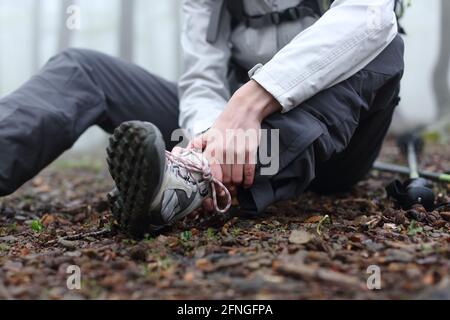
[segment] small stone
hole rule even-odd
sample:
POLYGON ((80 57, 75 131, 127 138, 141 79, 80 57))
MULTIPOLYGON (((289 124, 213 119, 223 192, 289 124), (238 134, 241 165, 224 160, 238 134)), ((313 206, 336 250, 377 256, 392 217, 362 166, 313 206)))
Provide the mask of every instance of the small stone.
POLYGON ((436 232, 434 232, 430 234, 431 237, 436 238, 440 238, 441 236, 441 234, 436 232))
POLYGON ((383 227, 383 229, 391 231, 398 232, 401 230, 396 224, 390 223, 385 223, 383 227))
POLYGON ((305 244, 311 241, 312 240, 312 236, 309 232, 302 230, 294 230, 291 234, 289 238, 289 242, 293 244, 298 244, 300 245, 305 244))
POLYGON ((386 255, 385 260, 387 262, 401 262, 405 263, 409 262, 414 261, 415 258, 414 255, 404 250, 394 249, 390 249, 386 251, 386 255))
POLYGON ((197 248, 194 253, 195 258, 199 259, 205 257, 206 253, 206 248, 204 246, 200 246, 202 247, 197 248))
POLYGON ((38 187, 42 185, 44 182, 43 178, 39 176, 35 178, 31 181, 31 183, 34 187, 38 187))
POLYGON ((3 236, 5 237, 0 237, 0 242, 8 243, 12 244, 10 243, 15 243, 17 240, 17 238, 13 236, 3 236))
POLYGON ((70 251, 72 252, 67 252, 63 254, 66 256, 76 258, 81 256, 83 254, 79 251, 70 251))
POLYGON ((18 214, 14 216, 14 219, 17 221, 26 221, 28 218, 23 215, 19 214, 18 214))
POLYGON ((69 249, 71 250, 76 249, 80 247, 80 243, 77 241, 72 241, 66 240, 62 238, 61 238, 59 239, 58 240, 58 244, 65 248, 69 249))

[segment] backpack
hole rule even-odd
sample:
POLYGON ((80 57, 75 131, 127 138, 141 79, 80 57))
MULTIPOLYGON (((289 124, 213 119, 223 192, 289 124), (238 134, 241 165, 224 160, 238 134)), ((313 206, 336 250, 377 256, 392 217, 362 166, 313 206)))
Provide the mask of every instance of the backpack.
MULTIPOLYGON (((247 27, 259 29, 269 25, 278 25, 285 22, 298 20, 308 16, 313 17, 320 18, 325 12, 329 10, 334 0, 304 0, 298 5, 279 12, 273 12, 262 15, 254 16, 249 16, 245 13, 243 0, 215 0, 213 6, 207 36, 207 41, 212 44, 216 42, 222 16, 227 9, 232 17, 232 29, 240 23, 244 23, 247 27)), ((395 0, 395 11, 398 22, 403 15, 405 7, 403 0, 395 0)), ((404 29, 399 25, 399 33, 405 34, 404 29)))

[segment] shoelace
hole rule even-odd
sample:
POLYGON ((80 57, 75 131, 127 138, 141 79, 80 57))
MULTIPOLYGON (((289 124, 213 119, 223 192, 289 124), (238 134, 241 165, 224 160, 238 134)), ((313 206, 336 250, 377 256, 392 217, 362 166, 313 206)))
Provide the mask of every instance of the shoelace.
POLYGON ((196 183, 198 188, 200 183, 193 175, 193 173, 200 174, 205 181, 210 184, 212 192, 213 202, 214 208, 216 212, 221 213, 225 213, 230 209, 232 202, 232 198, 230 193, 222 182, 213 177, 209 164, 205 157, 198 153, 192 150, 187 150, 178 156, 170 152, 166 151, 166 158, 172 165, 175 164, 184 169, 191 179, 196 183), (227 204, 225 208, 221 209, 218 204, 217 195, 216 185, 220 187, 225 193, 227 198, 227 204), (190 159, 185 156, 192 155, 198 159, 200 164, 196 163, 190 159))

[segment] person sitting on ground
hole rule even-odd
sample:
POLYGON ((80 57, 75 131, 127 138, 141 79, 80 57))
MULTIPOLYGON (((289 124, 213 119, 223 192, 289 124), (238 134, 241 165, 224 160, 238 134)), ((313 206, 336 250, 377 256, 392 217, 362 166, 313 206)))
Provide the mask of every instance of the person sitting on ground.
POLYGON ((241 213, 258 214, 277 201, 292 198, 307 190, 335 192, 349 189, 368 173, 378 155, 397 103, 403 70, 403 42, 399 35, 394 0, 184 0, 183 5, 185 20, 182 37, 185 70, 178 84, 168 82, 130 63, 90 50, 68 49, 52 58, 40 72, 16 91, 0 100, 0 195, 10 194, 71 146, 86 129, 95 124, 113 134, 108 151, 108 164, 117 188, 109 195, 113 213, 124 230, 136 238, 154 232, 186 216, 202 206, 208 211, 226 212, 231 206, 231 194, 236 195, 241 213), (275 170, 268 170, 269 163, 263 160, 261 149, 267 150, 271 160, 276 163, 275 170), (180 135, 175 133, 181 127, 189 143, 176 148, 180 135))

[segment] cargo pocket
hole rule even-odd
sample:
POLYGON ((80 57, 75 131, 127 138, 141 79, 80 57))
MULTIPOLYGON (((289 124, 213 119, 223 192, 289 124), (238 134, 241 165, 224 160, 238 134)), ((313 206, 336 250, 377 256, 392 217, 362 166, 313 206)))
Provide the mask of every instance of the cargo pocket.
POLYGON ((270 152, 270 157, 272 158, 276 157, 279 164, 279 173, 297 158, 322 135, 327 134, 327 130, 323 124, 317 119, 306 111, 300 109, 296 109, 288 115, 276 115, 269 118, 263 123, 263 129, 269 130, 273 136, 273 130, 279 130, 278 139, 274 139, 268 138, 268 149, 270 152), (276 143, 276 145, 271 144, 276 143))

